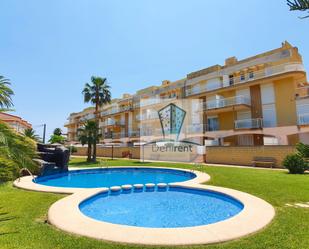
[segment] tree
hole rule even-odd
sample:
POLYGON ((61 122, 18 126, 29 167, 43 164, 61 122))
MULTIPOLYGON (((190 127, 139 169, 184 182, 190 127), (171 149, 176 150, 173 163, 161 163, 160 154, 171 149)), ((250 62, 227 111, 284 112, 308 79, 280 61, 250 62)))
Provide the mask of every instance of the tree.
POLYGON ((39 141, 39 136, 35 134, 35 131, 31 128, 26 129, 24 131, 24 135, 29 138, 35 141, 39 141))
MULTIPOLYGON (((294 10, 301 11, 308 11, 309 9, 309 0, 287 0, 287 4, 290 8, 290 11, 296 11, 294 10)), ((307 16, 301 17, 299 18, 303 19, 304 18, 308 18, 309 16, 308 14, 307 16)))
POLYGON ((12 96, 14 93, 12 89, 10 87, 10 81, 2 76, 0 74, 0 109, 1 111, 5 111, 11 107, 13 107, 12 96))
POLYGON ((63 144, 65 141, 65 137, 61 136, 63 135, 58 135, 52 134, 49 140, 49 141, 51 144, 56 143, 63 144))
POLYGON ((17 177, 21 168, 27 168, 34 174, 38 173, 38 167, 36 163, 32 160, 36 155, 36 146, 34 141, 25 136, 19 134, 12 129, 4 123, 0 121, 0 182, 3 181, 12 180, 17 177))
POLYGON ((53 132, 54 136, 55 135, 61 136, 62 135, 62 131, 61 128, 55 128, 53 132))
POLYGON ((87 144, 88 148, 87 153, 87 162, 93 161, 95 159, 91 158, 92 149, 92 145, 96 144, 95 140, 96 141, 98 141, 100 136, 98 130, 99 130, 96 121, 94 121, 88 120, 82 127, 77 130, 77 133, 78 139, 81 143, 83 145, 87 144))
MULTIPOLYGON (((87 83, 86 83, 82 93, 84 96, 84 102, 87 103, 91 102, 95 107, 95 120, 97 127, 99 127, 99 123, 100 117, 99 107, 100 107, 111 102, 111 96, 110 87, 107 83, 107 79, 105 78, 98 77, 92 76, 91 79, 91 84, 87 83)), ((98 141, 99 140, 95 139, 93 141, 93 153, 92 160, 96 162, 96 145, 98 141)), ((95 134, 95 137, 98 137, 98 134, 95 134)))

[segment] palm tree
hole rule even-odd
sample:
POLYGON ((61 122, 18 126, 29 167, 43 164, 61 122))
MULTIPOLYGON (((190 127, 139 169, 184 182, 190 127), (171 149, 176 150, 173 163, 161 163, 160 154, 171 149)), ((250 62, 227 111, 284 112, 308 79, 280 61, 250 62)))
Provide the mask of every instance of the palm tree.
MULTIPOLYGON (((97 127, 99 127, 99 123, 100 117, 99 107, 100 107, 111 102, 111 96, 110 87, 107 83, 107 79, 105 78, 98 77, 92 76, 91 79, 91 84, 87 83, 86 83, 82 93, 84 96, 84 102, 87 103, 91 102, 91 103, 95 105, 95 120, 97 127)), ((98 140, 94 138, 93 143, 93 153, 92 160, 96 162, 96 145, 98 140)), ((98 137, 98 134, 95 134, 95 137, 98 137)))
MULTIPOLYGON (((309 0, 287 0, 287 4, 290 8, 290 11, 296 11, 294 10, 301 11, 305 11, 309 12, 309 0)), ((301 17, 300 17, 301 19, 306 18, 308 18, 309 16, 308 14, 307 16, 301 17)))
POLYGON ((36 155, 36 145, 34 141, 25 136, 20 135, 11 128, 6 124, 0 121, 0 182, 3 181, 12 180, 17 177, 21 168, 28 168, 32 173, 36 174, 38 170, 36 163, 32 160, 36 155))
POLYGON ((35 134, 35 131, 31 128, 26 129, 24 131, 24 135, 29 138, 35 141, 39 141, 39 136, 35 134))
POLYGON ((10 81, 2 76, 0 74, 0 110, 3 111, 7 111, 5 110, 13 106, 12 98, 11 98, 14 94, 13 90, 9 87, 10 85, 10 81))
POLYGON ((61 136, 62 135, 62 131, 61 128, 55 128, 53 132, 54 135, 58 135, 61 136))
POLYGON ((96 122, 94 121, 88 120, 83 126, 83 127, 78 129, 77 131, 78 139, 81 143, 83 145, 87 144, 88 145, 87 156, 87 162, 89 162, 93 160, 92 158, 91 160, 92 145, 97 143, 95 142, 98 141, 99 137, 98 130, 98 126, 96 122))

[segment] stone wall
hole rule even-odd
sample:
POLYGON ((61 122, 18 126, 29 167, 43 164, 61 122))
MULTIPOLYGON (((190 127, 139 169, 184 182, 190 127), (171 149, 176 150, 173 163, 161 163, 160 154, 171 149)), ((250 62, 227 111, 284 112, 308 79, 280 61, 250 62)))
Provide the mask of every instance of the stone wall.
POLYGON ((272 157, 276 159, 277 163, 276 167, 282 167, 282 162, 286 155, 295 152, 296 150, 294 146, 228 146, 224 147, 216 146, 210 146, 212 147, 207 147, 206 152, 206 162, 211 163, 229 164, 238 165, 252 165, 252 161, 254 157, 272 157))
MULTIPOLYGON (((112 147, 97 147, 97 156, 102 157, 112 157, 112 153, 113 154, 114 158, 124 158, 129 156, 129 154, 131 158, 138 159, 140 158, 140 148, 138 147, 114 147, 112 150, 112 147)), ((84 147, 77 147, 77 152, 76 152, 72 155, 85 156, 87 155, 87 148, 86 146, 84 147)))

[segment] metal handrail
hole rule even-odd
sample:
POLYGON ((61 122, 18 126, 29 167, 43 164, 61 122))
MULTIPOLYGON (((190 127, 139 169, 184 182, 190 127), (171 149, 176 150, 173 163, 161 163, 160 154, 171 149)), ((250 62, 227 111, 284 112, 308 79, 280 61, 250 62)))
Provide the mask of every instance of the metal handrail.
POLYGON ((32 179, 36 178, 34 176, 28 168, 24 168, 20 169, 19 173, 18 182, 20 182, 21 174, 23 170, 24 172, 24 170, 28 172, 26 173, 30 173, 29 174, 32 178, 32 179))

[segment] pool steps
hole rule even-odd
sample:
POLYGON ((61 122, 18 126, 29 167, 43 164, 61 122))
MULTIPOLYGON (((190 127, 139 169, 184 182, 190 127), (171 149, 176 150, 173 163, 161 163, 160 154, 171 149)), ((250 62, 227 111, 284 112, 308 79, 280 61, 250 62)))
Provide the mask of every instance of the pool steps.
POLYGON ((109 188, 106 188, 106 191, 110 190, 110 192, 120 192, 121 190, 124 191, 129 191, 133 190, 137 191, 141 190, 141 191, 145 189, 146 190, 153 190, 157 187, 158 190, 163 190, 167 189, 170 185, 171 184, 164 183, 160 183, 156 184, 152 183, 148 183, 144 184, 132 184, 134 185, 127 184, 119 186, 113 186, 109 188))

